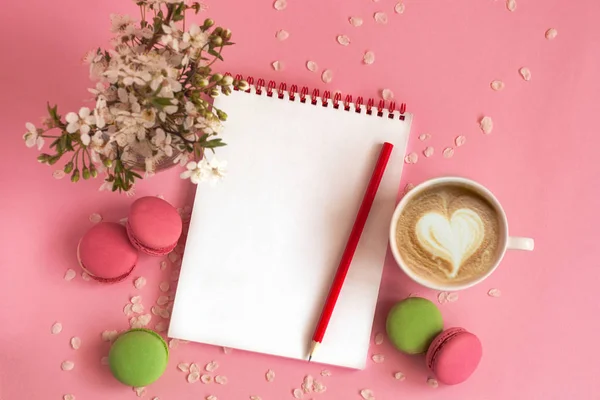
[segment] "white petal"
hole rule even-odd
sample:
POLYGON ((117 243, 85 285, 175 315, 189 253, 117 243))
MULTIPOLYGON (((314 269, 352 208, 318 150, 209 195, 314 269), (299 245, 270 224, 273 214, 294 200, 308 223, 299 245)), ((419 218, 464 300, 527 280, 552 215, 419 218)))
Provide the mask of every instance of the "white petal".
POLYGON ((79 115, 83 120, 83 118, 87 118, 90 114, 90 109, 86 107, 81 107, 79 111, 79 115))
POLYGON ((391 90, 386 88, 387 89, 383 89, 381 94, 383 99, 387 101, 389 101, 393 99, 394 98, 394 94, 391 90))
POLYGON ((26 123, 26 128, 29 132, 34 133, 36 133, 36 126, 29 122, 26 123))
POLYGON ((395 12, 399 14, 403 14, 405 10, 405 6, 404 3, 400 2, 398 2, 395 6, 394 8, 395 12))
POLYGON ((545 38, 548 40, 552 40, 556 38, 558 33, 556 28, 549 28, 545 33, 545 38))
MULTIPOLYGON (((84 146, 88 146, 90 144, 91 140, 90 136, 86 133, 82 133, 81 136, 81 140, 84 146)), ((87 131, 88 130, 89 132, 89 126, 85 125, 84 126, 84 127, 88 127, 87 131)))
POLYGON ((307 61, 306 66, 309 71, 313 72, 317 71, 318 67, 317 63, 313 61, 307 61))
POLYGON ((289 34, 285 29, 284 31, 283 29, 276 32, 276 38, 280 41, 286 40, 289 36, 289 34))
POLYGON ((78 121, 79 119, 78 115, 77 114, 73 112, 69 112, 66 116, 65 118, 68 123, 73 123, 78 121))
POLYGON ((343 46, 347 46, 350 44, 350 40, 348 36, 346 35, 338 35, 336 39, 339 44, 343 46))
POLYGON ((324 83, 329 83, 332 81, 333 77, 333 73, 331 70, 327 69, 328 70, 323 71, 321 78, 324 83))
POLYGON ((185 171, 180 174, 180 178, 182 179, 186 179, 191 178, 191 177, 193 173, 191 170, 186 170, 188 171, 185 171))
POLYGON ((376 12, 374 15, 374 19, 377 23, 382 24, 387 24, 388 20, 387 14, 383 12, 376 12))
POLYGON ((349 20, 349 22, 352 26, 357 27, 361 26, 363 23, 363 19, 359 17, 350 17, 349 20))
POLYGON ((373 52, 371 51, 367 51, 363 56, 363 62, 368 65, 369 65, 373 64, 375 60, 375 56, 373 52))
POLYGON ((38 137, 36 141, 38 151, 39 150, 41 150, 43 146, 45 141, 44 140, 42 137, 38 137))

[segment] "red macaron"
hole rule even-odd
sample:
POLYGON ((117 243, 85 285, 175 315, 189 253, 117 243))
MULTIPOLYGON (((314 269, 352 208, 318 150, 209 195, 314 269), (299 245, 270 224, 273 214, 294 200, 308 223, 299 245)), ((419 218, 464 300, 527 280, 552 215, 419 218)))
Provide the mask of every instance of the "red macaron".
POLYGON ((87 231, 80 241, 77 250, 78 261, 82 269, 86 272, 95 280, 109 283, 118 282, 126 278, 134 270, 138 257, 138 252, 130 243, 125 227, 117 223, 107 222, 102 222, 97 224, 87 231))
POLYGON ((132 204, 129 215, 127 225, 127 233, 132 244, 141 251, 147 254, 155 256, 162 256, 171 252, 176 246, 182 232, 182 220, 176 209, 166 201, 157 197, 149 196, 140 198, 132 204))
POLYGON ((476 369, 482 357, 482 346, 478 337, 462 328, 455 327, 447 329, 438 335, 429 347, 426 358, 428 367, 436 376, 439 382, 449 385, 454 385, 463 382, 469 378, 476 369))

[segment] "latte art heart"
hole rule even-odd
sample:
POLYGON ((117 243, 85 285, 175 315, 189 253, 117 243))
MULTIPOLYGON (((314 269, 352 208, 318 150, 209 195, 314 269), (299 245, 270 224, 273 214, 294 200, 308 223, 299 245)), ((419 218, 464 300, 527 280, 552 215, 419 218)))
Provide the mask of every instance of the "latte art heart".
POLYGON ((485 226, 478 213, 470 209, 462 208, 454 211, 449 219, 445 216, 436 212, 430 212, 421 216, 416 225, 416 236, 423 249, 435 257, 448 261, 452 267, 450 272, 444 271, 448 278, 455 278, 464 262, 479 249, 484 239, 485 231, 485 226))

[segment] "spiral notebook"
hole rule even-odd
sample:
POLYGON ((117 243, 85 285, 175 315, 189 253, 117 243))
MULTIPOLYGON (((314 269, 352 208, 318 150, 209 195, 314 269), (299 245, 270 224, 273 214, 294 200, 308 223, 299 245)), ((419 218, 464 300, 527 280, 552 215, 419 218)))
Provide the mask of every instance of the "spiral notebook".
POLYGON ((396 202, 412 116, 404 108, 368 100, 365 105, 359 96, 354 103, 351 97, 300 89, 260 80, 246 92, 240 91, 216 99, 215 106, 229 113, 222 136, 227 146, 218 149, 217 156, 228 161, 228 174, 216 187, 198 185, 169 331, 169 337, 285 357, 306 360, 309 344, 381 146, 386 140, 395 146, 323 342, 313 361, 362 370, 365 366, 384 261, 387 249, 389 223, 396 202))

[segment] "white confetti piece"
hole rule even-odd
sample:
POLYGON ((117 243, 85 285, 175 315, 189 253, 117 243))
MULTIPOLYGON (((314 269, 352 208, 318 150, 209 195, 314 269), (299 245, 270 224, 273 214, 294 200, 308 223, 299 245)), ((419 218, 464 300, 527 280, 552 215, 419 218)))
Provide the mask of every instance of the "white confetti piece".
POLYGON ((162 308, 158 307, 158 315, 162 318, 166 319, 170 318, 170 314, 171 315, 169 310, 165 308, 162 308))
POLYGON ((523 67, 519 69, 519 73, 523 79, 523 80, 528 81, 532 80, 531 79, 531 72, 528 67, 523 67))
POLYGON ((58 180, 63 179, 65 176, 65 172, 62 170, 55 170, 53 173, 53 177, 58 180))
POLYGON ((373 52, 372 51, 368 51, 364 53, 363 58, 363 63, 369 65, 373 64, 375 60, 375 56, 373 52))
POLYGON ((294 390, 293 388, 292 394, 295 399, 302 399, 304 395, 303 391, 301 389, 297 388, 295 388, 294 390))
POLYGON ((349 22, 352 26, 357 27, 361 26, 363 23, 363 19, 359 17, 350 17, 349 20, 349 22))
POLYGON ((455 144, 458 148, 459 147, 463 146, 466 142, 466 138, 464 135, 460 135, 455 138, 455 144))
POLYGON ((176 263, 180 258, 179 254, 177 254, 177 253, 173 251, 167 255, 168 259, 173 263, 176 263))
POLYGON ((146 388, 144 387, 132 387, 133 391, 136 393, 137 397, 143 397, 146 393, 146 388))
POLYGON ((484 116, 479 122, 480 126, 480 128, 484 134, 489 134, 492 132, 493 128, 493 123, 492 118, 488 116, 484 116))
POLYGON ((65 273, 64 278, 64 280, 69 281, 73 280, 76 276, 76 272, 72 269, 68 269, 65 273))
POLYGON ((162 306, 168 303, 169 301, 169 297, 165 295, 161 295, 157 300, 157 302, 156 303, 161 306, 162 306))
POLYGON ((160 270, 163 271, 167 268, 167 262, 163 260, 163 261, 160 262, 160 270))
POLYGON ((433 388, 437 388, 439 385, 438 381, 434 378, 431 378, 431 377, 427 379, 427 385, 433 388))
POLYGON ((186 372, 186 373, 190 371, 190 364, 188 363, 179 363, 176 368, 182 372, 186 372))
POLYGON ((282 29, 277 31, 275 36, 279 41, 283 41, 287 39, 289 36, 289 32, 286 32, 288 31, 282 29))
POLYGON ((452 147, 448 147, 444 149, 442 154, 444 158, 451 158, 454 154, 454 149, 452 147))
POLYGON ((446 298, 447 301, 453 303, 451 302, 456 302, 459 298, 459 294, 456 292, 451 292, 453 293, 449 293, 446 298))
POLYGON ((386 13, 382 12, 376 12, 374 15, 374 21, 380 24, 387 24, 388 20, 388 17, 386 13))
POLYGON ((140 289, 144 287, 146 284, 146 278, 142 277, 138 277, 134 282, 134 286, 136 289, 140 289))
POLYGON ((419 135, 419 140, 424 141, 428 140, 432 137, 431 136, 430 134, 423 134, 419 135))
POLYGON ((412 152, 405 156, 404 162, 408 164, 413 164, 417 163, 418 159, 418 154, 414 152, 412 152))
POLYGON ((101 365, 109 365, 109 357, 105 356, 103 357, 102 357, 100 361, 101 363, 101 365))
POLYGON ((81 276, 84 281, 90 281, 91 279, 90 275, 87 272, 83 271, 82 270, 81 276))
POLYGON ((438 302, 441 304, 446 303, 447 301, 448 292, 440 292, 438 295, 438 302))
POLYGON ((500 91, 504 89, 505 85, 503 81, 497 80, 495 80, 490 83, 490 87, 495 91, 500 91))
POLYGON ((391 90, 386 88, 382 90, 381 95, 384 100, 389 101, 393 99, 394 98, 394 94, 391 90))
POLYGON ((346 35, 338 35, 336 39, 339 44, 343 46, 347 46, 350 44, 350 40, 348 36, 346 35))
POLYGON ((51 329, 51 333, 55 335, 60 333, 62 330, 62 325, 60 322, 56 322, 52 325, 51 329))
POLYGON ((383 333, 378 333, 375 335, 374 342, 376 345, 380 345, 382 344, 384 340, 384 336, 383 333))
POLYGON ((374 354, 372 357, 372 361, 379 364, 384 362, 385 358, 386 357, 382 354, 374 354))
POLYGON ((488 295, 491 297, 497 298, 501 296, 501 292, 500 290, 496 288, 493 288, 488 291, 488 295))
POLYGON ((507 0, 506 3, 506 7, 509 11, 513 12, 516 10, 517 6, 516 0, 507 0))
POLYGON ((287 6, 287 1, 285 0, 276 0, 273 5, 273 7, 278 11, 280 11, 284 10, 287 6))
POLYGON ((130 301, 131 301, 132 304, 137 304, 141 303, 142 297, 138 295, 131 297, 130 301))
POLYGON ((250 398, 250 400, 262 400, 260 396, 252 395, 248 398, 250 398))
POLYGON ((74 362, 70 361, 63 361, 61 365, 61 369, 64 371, 69 371, 73 370, 74 366, 75 366, 74 362))
POLYGON ((398 372, 394 373, 394 379, 401 381, 404 381, 406 379, 405 375, 401 372, 398 372))
POLYGON ((169 342, 169 348, 172 349, 177 348, 180 343, 180 340, 178 339, 170 339, 169 342))
POLYGON ((429 146, 425 148, 423 152, 423 155, 428 158, 429 157, 431 157, 434 153, 434 148, 430 146, 429 146))
POLYGON ((128 220, 128 219, 126 216, 125 218, 121 218, 119 221, 120 224, 124 226, 127 224, 128 220))
POLYGON ((558 33, 557 29, 553 28, 549 28, 545 33, 545 38, 548 40, 552 40, 556 38, 558 33))
POLYGON ((227 347, 222 347, 224 354, 231 354, 232 350, 231 348, 227 347))
POLYGON ((395 6, 394 8, 395 12, 399 14, 403 14, 405 10, 405 4, 401 2, 398 2, 395 6))
POLYGON ((314 379, 312 375, 306 375, 303 380, 301 387, 304 392, 304 393, 308 393, 312 392, 313 389, 314 379))
POLYGON ((213 382, 213 377, 205 374, 201 376, 200 379, 203 384, 209 384, 213 382))
POLYGON ((160 282, 159 289, 163 292, 167 292, 169 290, 170 286, 169 282, 164 281, 166 282, 160 282))
POLYGON ((132 308, 133 304, 129 303, 127 304, 126 304, 123 311, 126 316, 132 316, 133 314, 132 308))
POLYGON ((269 382, 273 382, 273 381, 275 378, 275 372, 272 370, 270 369, 266 372, 265 377, 266 381, 269 382))
POLYGON ((227 377, 219 375, 218 375, 214 378, 214 382, 220 385, 226 385, 228 381, 227 377))
POLYGON ((325 369, 321 371, 320 375, 324 377, 328 377, 332 375, 330 370, 325 369))
POLYGON ((372 390, 368 389, 362 389, 360 392, 361 397, 365 400, 375 400, 375 396, 372 390))
POLYGON ((106 330, 101 333, 102 340, 105 342, 110 342, 114 341, 117 337, 118 335, 118 331, 114 330, 106 330))
POLYGON ((325 392, 327 388, 322 382, 315 380, 313 386, 313 391, 316 393, 323 393, 325 392))
POLYGON ((141 304, 133 304, 132 309, 131 307, 132 312, 137 313, 139 314, 144 312, 144 306, 141 304))
POLYGON ((214 361, 212 361, 205 365, 205 371, 209 372, 213 372, 218 369, 219 365, 218 362, 214 361))
POLYGON ((191 373, 200 373, 200 369, 198 365, 195 363, 191 363, 190 368, 191 369, 189 369, 191 373))
POLYGON ((329 83, 332 81, 333 77, 333 73, 331 70, 327 69, 328 70, 323 71, 321 78, 324 83, 329 83))
POLYGON ((282 63, 279 61, 274 61, 271 65, 274 70, 277 71, 283 70, 283 63, 282 63))
POLYGON ((93 223, 97 223, 101 222, 103 218, 102 217, 100 214, 96 213, 91 213, 89 217, 89 221, 93 223))
POLYGON ((307 60, 306 67, 309 71, 313 72, 317 71, 318 67, 317 63, 313 61, 308 61, 307 60))
POLYGON ((136 317, 132 317, 130 320, 130 327, 133 328, 142 328, 147 326, 150 322, 152 317, 151 314, 146 314, 136 317))
POLYGON ((191 372, 187 377, 187 382, 189 383, 193 383, 197 382, 200 378, 200 374, 197 372, 191 372))
POLYGON ((71 344, 72 349, 76 350, 80 348, 81 344, 81 339, 78 337, 72 337, 70 341, 70 346, 71 344))
POLYGON ((218 400, 216 396, 212 395, 209 395, 204 399, 209 400, 218 400))
POLYGON ((75 396, 71 394, 67 394, 63 396, 63 400, 76 400, 75 396))

